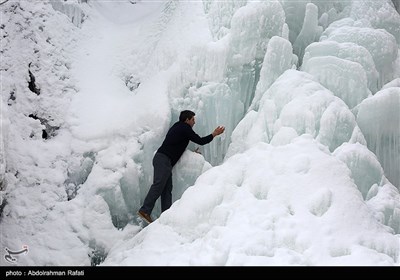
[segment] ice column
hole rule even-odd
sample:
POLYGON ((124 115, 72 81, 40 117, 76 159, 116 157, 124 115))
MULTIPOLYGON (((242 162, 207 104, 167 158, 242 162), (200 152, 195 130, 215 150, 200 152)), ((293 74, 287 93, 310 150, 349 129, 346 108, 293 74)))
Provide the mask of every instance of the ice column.
POLYGON ((228 60, 227 83, 234 95, 239 95, 245 107, 245 111, 249 107, 254 96, 256 85, 259 79, 261 64, 267 49, 268 41, 274 36, 282 34, 285 16, 281 5, 277 2, 259 3, 253 2, 237 10, 232 18, 230 35, 231 39, 229 47, 230 49, 230 57, 228 60))
POLYGON ((368 148, 376 154, 385 172, 386 177, 398 188, 400 188, 400 102, 400 88, 396 87, 391 87, 380 91, 373 96, 363 101, 357 109, 357 122, 365 137, 367 142, 368 148))
POLYGON ((265 55, 259 81, 257 85, 255 95, 251 105, 250 110, 258 110, 260 100, 262 96, 265 92, 278 77, 285 71, 294 67, 294 57, 292 51, 293 51, 291 43, 287 40, 277 36, 271 38, 268 44, 267 51, 265 55))
POLYGON ((82 10, 79 3, 84 2, 88 2, 79 0, 65 2, 65 1, 58 0, 54 1, 50 1, 51 4, 54 9, 63 13, 69 17, 75 26, 80 27, 83 21, 85 15, 82 10))
POLYGON ((318 41, 319 37, 323 30, 321 26, 318 26, 318 7, 311 3, 307 3, 306 10, 303 25, 301 30, 293 45, 294 51, 299 58, 299 64, 302 65, 302 60, 304 53, 306 47, 313 42, 318 41))

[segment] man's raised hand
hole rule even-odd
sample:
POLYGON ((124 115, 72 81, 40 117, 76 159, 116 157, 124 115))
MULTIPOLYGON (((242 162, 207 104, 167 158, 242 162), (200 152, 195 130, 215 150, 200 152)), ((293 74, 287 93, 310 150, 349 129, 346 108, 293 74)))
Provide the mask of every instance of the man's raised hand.
POLYGON ((213 132, 212 134, 213 136, 214 137, 221 134, 225 131, 225 127, 223 126, 218 126, 213 132))

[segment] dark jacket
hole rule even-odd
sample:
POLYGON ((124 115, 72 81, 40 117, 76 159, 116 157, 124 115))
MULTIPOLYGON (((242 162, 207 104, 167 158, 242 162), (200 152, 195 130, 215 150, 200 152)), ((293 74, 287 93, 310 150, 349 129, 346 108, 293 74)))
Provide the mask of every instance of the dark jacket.
POLYGON ((174 166, 177 162, 184 152, 190 141, 191 141, 200 145, 205 145, 213 140, 212 134, 202 137, 195 133, 190 125, 186 123, 178 121, 170 128, 161 146, 157 151, 166 155, 171 159, 172 166, 174 166))

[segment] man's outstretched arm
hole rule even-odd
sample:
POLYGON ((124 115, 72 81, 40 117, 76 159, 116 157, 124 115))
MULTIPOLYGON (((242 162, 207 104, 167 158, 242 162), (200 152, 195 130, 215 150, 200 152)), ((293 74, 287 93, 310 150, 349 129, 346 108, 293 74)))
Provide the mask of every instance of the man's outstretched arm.
POLYGON ((212 133, 204 137, 201 137, 197 134, 191 129, 189 133, 190 133, 189 139, 193 142, 200 145, 204 145, 210 143, 213 139, 215 137, 223 133, 225 129, 226 128, 222 126, 218 126, 212 133))

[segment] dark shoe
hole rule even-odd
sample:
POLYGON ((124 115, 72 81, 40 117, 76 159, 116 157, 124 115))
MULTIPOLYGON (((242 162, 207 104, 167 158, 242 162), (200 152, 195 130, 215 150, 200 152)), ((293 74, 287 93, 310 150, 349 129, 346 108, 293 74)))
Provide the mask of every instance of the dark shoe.
POLYGON ((153 221, 150 215, 140 210, 138 212, 139 217, 140 217, 148 223, 152 223, 153 221))

